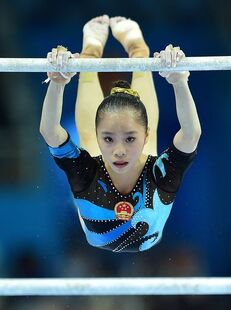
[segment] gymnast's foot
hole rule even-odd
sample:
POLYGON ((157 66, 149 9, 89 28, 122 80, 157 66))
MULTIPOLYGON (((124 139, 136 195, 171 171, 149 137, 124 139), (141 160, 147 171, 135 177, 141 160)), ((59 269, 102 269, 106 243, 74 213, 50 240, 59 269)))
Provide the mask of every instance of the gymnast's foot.
POLYGON ((80 57, 89 58, 98 58, 102 57, 103 51, 106 41, 108 37, 109 29, 109 19, 108 15, 104 15, 92 19, 84 25, 83 30, 83 46, 82 51, 80 57))
POLYGON ((133 20, 118 16, 119 17, 116 17, 110 18, 110 25, 112 32, 113 36, 120 42, 129 55, 129 57, 149 57, 149 49, 145 42, 140 28, 137 22, 133 21, 133 20))

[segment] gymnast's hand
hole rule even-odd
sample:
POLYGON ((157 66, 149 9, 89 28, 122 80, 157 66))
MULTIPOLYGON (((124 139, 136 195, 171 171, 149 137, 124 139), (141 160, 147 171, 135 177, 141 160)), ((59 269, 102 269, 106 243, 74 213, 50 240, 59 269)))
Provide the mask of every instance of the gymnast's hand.
MULTIPOLYGON (((60 69, 60 71, 66 67, 70 58, 77 58, 79 57, 79 53, 73 54, 64 47, 60 45, 61 46, 57 46, 57 48, 53 48, 52 51, 47 54, 47 59, 55 68, 60 69)), ((49 72, 47 73, 48 79, 44 82, 48 82, 50 80, 56 83, 65 85, 69 83, 71 79, 76 73, 70 72, 64 72, 66 73, 60 72, 49 72)))
MULTIPOLYGON (((172 44, 170 44, 165 48, 166 49, 159 52, 155 52, 154 55, 155 58, 160 58, 161 62, 161 65, 167 67, 176 67, 178 62, 185 57, 185 56, 184 52, 179 48, 181 47, 175 47, 174 48, 172 44)), ((165 77, 169 84, 174 84, 184 80, 187 81, 190 74, 189 71, 178 71, 174 72, 172 71, 170 72, 159 72, 159 74, 163 77, 165 77)))

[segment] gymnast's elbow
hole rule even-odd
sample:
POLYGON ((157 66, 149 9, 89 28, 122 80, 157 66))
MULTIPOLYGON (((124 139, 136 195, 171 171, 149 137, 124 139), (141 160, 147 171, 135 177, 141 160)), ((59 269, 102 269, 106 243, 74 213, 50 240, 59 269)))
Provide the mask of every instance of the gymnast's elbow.
POLYGON ((195 124, 194 126, 190 126, 185 128, 181 128, 183 136, 187 139, 193 141, 199 141, 202 133, 201 127, 199 123, 195 124))
POLYGON ((191 131, 191 133, 187 135, 186 133, 185 138, 186 139, 192 143, 193 144, 198 144, 199 141, 201 136, 202 132, 200 127, 198 127, 191 131))
POLYGON ((68 136, 68 135, 65 129, 60 126, 59 128, 51 128, 53 129, 44 128, 44 127, 40 125, 39 131, 42 136, 47 144, 52 147, 57 147, 64 143, 67 140, 68 136))
POLYGON ((195 128, 194 133, 194 139, 196 139, 199 143, 200 138, 202 134, 202 130, 200 124, 197 124, 199 125, 195 128))

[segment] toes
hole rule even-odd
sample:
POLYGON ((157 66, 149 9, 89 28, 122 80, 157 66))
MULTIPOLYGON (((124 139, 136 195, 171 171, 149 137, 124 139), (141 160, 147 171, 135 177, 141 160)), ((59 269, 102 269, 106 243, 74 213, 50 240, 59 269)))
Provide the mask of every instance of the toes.
POLYGON ((126 32, 135 30, 136 32, 138 29, 140 30, 138 23, 130 19, 129 19, 122 17, 118 16, 120 17, 115 17, 110 19, 110 25, 112 29, 113 32, 121 32, 125 33, 126 32))
POLYGON ((104 23, 109 25, 110 21, 110 20, 109 16, 105 14, 105 15, 102 16, 102 19, 104 23))
POLYGON ((91 19, 89 23, 92 23, 105 24, 109 25, 109 22, 110 20, 108 15, 104 14, 104 15, 96 17, 92 19, 91 19))
POLYGON ((112 26, 112 27, 116 24, 122 21, 126 20, 126 18, 125 17, 117 16, 118 17, 114 17, 110 18, 110 26, 112 26))
POLYGON ((94 32, 98 31, 101 32, 108 32, 109 24, 109 17, 108 15, 104 15, 102 16, 96 17, 92 19, 84 25, 83 30, 83 32, 93 31, 94 32))

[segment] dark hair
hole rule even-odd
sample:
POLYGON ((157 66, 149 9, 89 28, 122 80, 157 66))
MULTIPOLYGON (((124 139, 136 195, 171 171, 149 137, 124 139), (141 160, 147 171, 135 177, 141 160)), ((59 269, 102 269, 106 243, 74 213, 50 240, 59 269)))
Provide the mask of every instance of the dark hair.
MULTIPOLYGON (((116 92, 104 98, 104 99, 98 107, 96 114, 95 121, 95 128, 97 129, 101 119, 103 118, 103 114, 109 112, 116 112, 121 109, 122 110, 127 109, 132 110, 135 112, 137 121, 142 125, 144 126, 146 131, 147 131, 148 127, 148 123, 147 112, 145 107, 143 103, 138 96, 133 95, 122 92, 116 92)), ((119 80, 114 82, 112 88, 117 87, 126 89, 130 89, 130 84, 126 81, 123 80, 119 80)))

